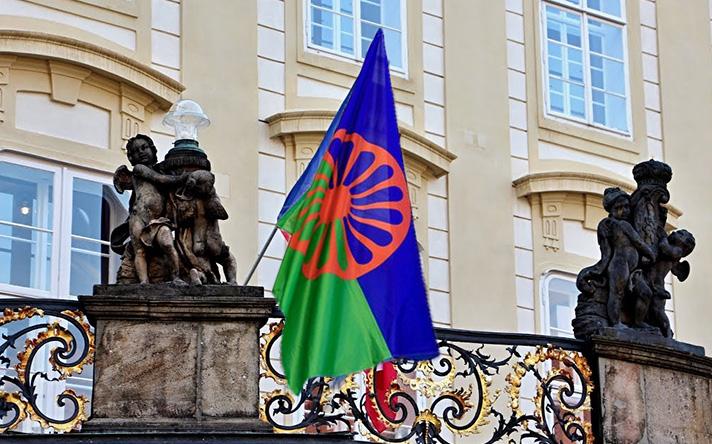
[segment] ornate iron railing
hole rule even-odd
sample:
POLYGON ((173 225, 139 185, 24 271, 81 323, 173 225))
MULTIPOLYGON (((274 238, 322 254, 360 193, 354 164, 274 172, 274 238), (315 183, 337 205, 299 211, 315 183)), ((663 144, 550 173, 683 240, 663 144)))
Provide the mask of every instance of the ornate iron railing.
POLYGON ((474 436, 474 442, 491 443, 497 442, 594 443, 591 406, 593 388, 591 368, 584 354, 583 342, 546 336, 485 333, 448 329, 436 330, 441 353, 437 359, 421 362, 400 361, 395 363, 396 376, 388 387, 378 387, 378 378, 373 377, 375 369, 341 379, 321 378, 310 380, 296 397, 287 389, 276 346, 281 336, 283 320, 275 319, 261 339, 263 383, 274 386, 263 394, 261 416, 278 432, 352 432, 375 442, 450 443, 457 436, 474 436))
POLYGON ((77 430, 88 417, 88 398, 65 387, 67 378, 81 373, 85 366, 92 363, 94 355, 94 336, 91 328, 76 302, 44 299, 1 299, 0 303, 3 310, 0 326, 4 331, 0 336, 0 432, 19 429, 26 419, 35 422, 41 429, 59 432, 77 430), (59 392, 48 402, 40 402, 44 397, 42 391, 59 392))
MULTIPOLYGON (((546 336, 477 332, 449 329, 436 329, 441 353, 437 359, 421 362, 395 361, 393 380, 384 388, 374 369, 340 378, 317 378, 309 381, 296 396, 287 389, 280 362, 279 349, 283 320, 276 318, 267 325, 261 338, 261 417, 280 433, 354 433, 359 438, 379 442, 452 443, 458 437, 472 437, 474 442, 593 443, 592 372, 581 341, 546 336)), ((77 302, 52 300, 0 299, 3 314, 0 324, 0 432, 20 429, 33 421, 40 429, 58 432, 78 430, 87 418, 89 399, 65 387, 67 378, 79 374, 94 358, 94 334, 77 302)))

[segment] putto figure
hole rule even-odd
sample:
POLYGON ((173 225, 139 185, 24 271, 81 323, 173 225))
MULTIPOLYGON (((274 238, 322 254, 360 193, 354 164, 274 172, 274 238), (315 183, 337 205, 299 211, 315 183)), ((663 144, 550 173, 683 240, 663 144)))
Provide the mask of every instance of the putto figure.
POLYGON ((187 167, 164 172, 165 166, 158 163, 157 150, 151 138, 145 135, 139 134, 127 141, 127 157, 134 170, 122 165, 114 174, 114 186, 120 194, 129 189, 133 191, 129 204, 129 216, 126 222, 112 232, 112 249, 123 256, 117 279, 117 283, 154 283, 169 282, 179 285, 210 283, 215 284, 220 283, 219 263, 222 267, 228 284, 236 284, 236 266, 234 257, 220 235, 217 221, 227 219, 228 215, 220 203, 214 188, 214 175, 206 170, 197 169, 190 171, 187 167), (174 237, 175 230, 179 235, 174 237))
POLYGON ((667 218, 667 209, 662 205, 670 201, 667 186, 672 177, 672 171, 667 164, 653 160, 637 164, 632 172, 638 186, 631 196, 618 188, 605 189, 603 204, 609 216, 600 222, 598 228, 598 241, 601 254, 601 260, 595 265, 582 269, 577 278, 577 287, 581 291, 576 309, 576 316, 572 323, 576 338, 587 339, 596 334, 603 334, 612 329, 628 335, 652 335, 672 338, 673 333, 665 310, 665 301, 671 297, 665 289, 664 280, 670 271, 682 281, 689 275, 689 263, 680 260, 691 253, 695 245, 694 237, 687 231, 681 230, 668 234, 665 229, 667 218))

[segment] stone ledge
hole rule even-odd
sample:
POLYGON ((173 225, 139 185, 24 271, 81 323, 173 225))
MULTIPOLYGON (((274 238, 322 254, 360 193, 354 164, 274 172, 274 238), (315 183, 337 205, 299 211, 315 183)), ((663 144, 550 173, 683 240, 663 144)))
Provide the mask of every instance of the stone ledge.
POLYGON ((701 376, 712 379, 712 358, 704 356, 704 348, 679 342, 691 351, 683 351, 660 344, 656 345, 636 343, 598 335, 591 338, 592 350, 597 357, 612 359, 668 369, 701 376), (692 353, 696 349, 702 351, 702 355, 692 353))
POLYGON ((290 435, 271 433, 257 433, 241 432, 223 433, 214 431, 209 433, 199 432, 153 433, 76 433, 35 435, 27 434, 3 435, 2 443, 35 444, 53 444, 57 443, 80 444, 98 444, 103 443, 120 444, 193 444, 197 442, 211 444, 231 444, 235 443, 244 444, 286 444, 353 443, 362 441, 354 441, 351 434, 340 433, 319 435, 299 434, 290 435))
POLYGON ((272 426, 256 418, 209 419, 202 420, 181 418, 173 420, 157 419, 153 420, 145 418, 132 420, 127 418, 115 419, 95 418, 85 424, 82 431, 89 433, 114 434, 118 433, 137 434, 172 433, 236 433, 236 431, 247 433, 268 433, 272 431, 272 426))
POLYGON ((264 291, 262 287, 233 286, 227 285, 180 286, 170 284, 96 285, 93 296, 80 296, 79 298, 89 319, 93 322, 98 319, 127 320, 161 320, 202 321, 206 320, 225 321, 240 319, 254 319, 262 321, 271 314, 275 304, 275 299, 263 297, 264 291))

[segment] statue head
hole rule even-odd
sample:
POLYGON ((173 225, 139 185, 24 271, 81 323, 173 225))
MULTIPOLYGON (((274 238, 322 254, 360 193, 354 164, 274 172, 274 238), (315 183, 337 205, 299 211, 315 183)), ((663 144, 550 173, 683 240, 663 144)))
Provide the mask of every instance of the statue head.
POLYGON ((633 171, 634 178, 639 187, 647 185, 665 188, 667 184, 671 181, 672 175, 672 170, 670 166, 662 162, 652 159, 641 163, 634 166, 633 171))
POLYGON ((179 197, 185 199, 191 199, 195 197, 207 197, 212 195, 216 191, 214 190, 215 176, 210 171, 204 170, 196 170, 189 173, 184 186, 175 194, 179 197))
POLYGON ((128 160, 133 165, 140 164, 150 166, 157 163, 157 150, 153 141, 150 137, 142 134, 138 134, 128 140, 126 146, 128 160))
POLYGON ((686 230, 682 229, 672 232, 668 237, 668 242, 673 245, 682 249, 683 252, 682 257, 688 256, 694 249, 696 245, 696 241, 693 235, 686 230))
POLYGON ((630 196, 624 191, 617 187, 615 188, 608 188, 604 191, 603 204, 604 209, 613 217, 619 219, 627 219, 630 213, 630 196))

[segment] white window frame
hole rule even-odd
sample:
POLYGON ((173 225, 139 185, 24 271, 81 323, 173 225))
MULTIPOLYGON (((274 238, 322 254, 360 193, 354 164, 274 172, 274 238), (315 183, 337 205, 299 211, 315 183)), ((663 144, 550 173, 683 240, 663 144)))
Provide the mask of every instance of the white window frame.
POLYGON ((572 122, 631 140, 633 135, 632 108, 631 104, 628 45, 628 27, 626 11, 626 0, 621 0, 621 18, 587 7, 587 0, 581 0, 581 6, 572 5, 564 0, 540 0, 540 38, 544 109, 546 116, 555 120, 568 123, 572 122), (551 110, 549 94, 548 46, 547 42, 546 11, 547 4, 563 10, 581 15, 582 19, 582 54, 584 85, 584 103, 586 115, 585 119, 551 110), (622 42, 624 73, 624 87, 626 103, 626 118, 627 130, 623 131, 597 123, 593 121, 592 90, 590 67, 590 54, 588 28, 588 17, 603 21, 622 30, 622 42))
MULTIPOLYGON (((303 0, 302 5, 305 19, 304 24, 304 50, 306 51, 336 59, 347 61, 351 63, 358 64, 364 60, 365 54, 362 54, 361 41, 361 0, 354 0, 353 16, 354 18, 354 55, 344 53, 337 49, 327 48, 311 43, 311 0, 303 0)), ((407 77, 408 69, 408 57, 407 0, 400 0, 401 42, 402 67, 398 67, 389 62, 391 72, 407 77)), ((340 48, 340 20, 335 20, 335 39, 334 44, 335 48, 340 48)), ((376 26, 396 31, 395 29, 379 24, 367 22, 376 26)), ((330 11, 338 16, 344 15, 336 11, 330 11)))
POLYGON ((559 271, 550 271, 544 274, 543 274, 540 280, 541 310, 541 314, 540 318, 542 327, 542 334, 547 335, 552 335, 552 331, 555 330, 560 333, 570 334, 572 333, 563 330, 552 328, 550 322, 549 285, 550 281, 554 279, 559 279, 576 283, 576 275, 559 271))
POLYGON ((23 166, 47 171, 53 173, 53 209, 52 230, 48 230, 53 234, 50 280, 49 291, 0 283, 0 296, 11 296, 33 298, 50 298, 74 300, 77 296, 69 294, 69 286, 71 263, 71 241, 73 186, 74 177, 92 181, 113 187, 112 177, 107 174, 96 173, 71 167, 57 165, 48 161, 31 159, 12 153, 0 153, 0 161, 17 164, 23 166))

